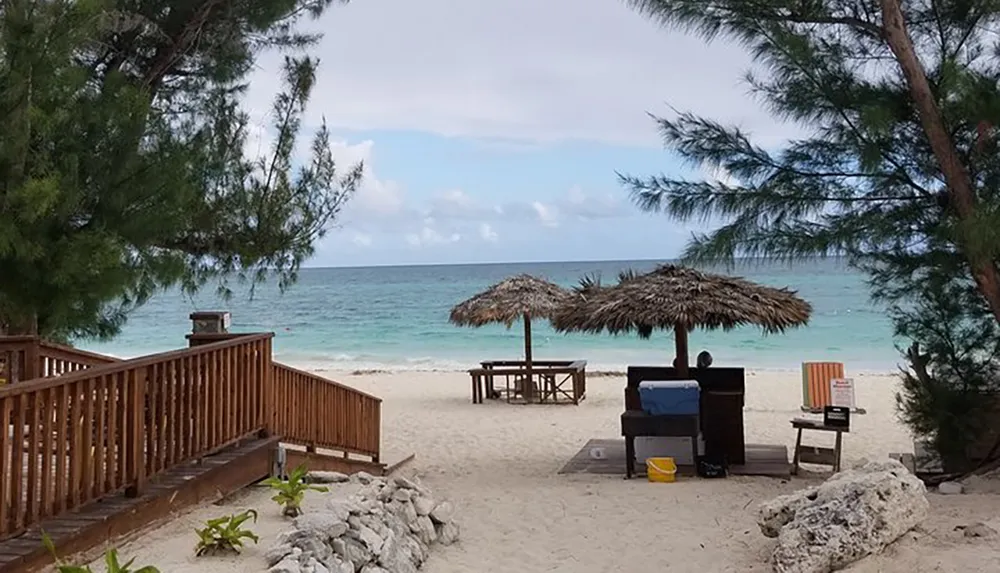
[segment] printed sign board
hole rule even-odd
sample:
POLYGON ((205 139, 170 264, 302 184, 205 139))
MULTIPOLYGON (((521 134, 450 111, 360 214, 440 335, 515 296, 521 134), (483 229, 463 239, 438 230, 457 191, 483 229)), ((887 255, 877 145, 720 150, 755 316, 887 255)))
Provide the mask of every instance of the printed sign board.
POLYGON ((831 405, 836 406, 845 407, 854 410, 855 404, 854 381, 850 378, 833 378, 830 382, 831 405))
POLYGON ((824 415, 823 422, 824 426, 834 428, 841 428, 845 430, 849 430, 850 424, 850 409, 846 407, 836 406, 826 406, 824 409, 824 415))

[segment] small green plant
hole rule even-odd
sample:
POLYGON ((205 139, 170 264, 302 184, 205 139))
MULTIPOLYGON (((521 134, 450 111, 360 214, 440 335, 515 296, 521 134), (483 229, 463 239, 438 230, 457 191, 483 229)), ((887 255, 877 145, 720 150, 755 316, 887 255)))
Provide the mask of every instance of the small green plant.
MULTIPOLYGON (((111 548, 106 551, 105 555, 106 573, 160 573, 158 569, 152 566, 146 566, 132 570, 133 559, 123 564, 119 562, 118 554, 116 549, 111 548)), ((88 566, 70 565, 61 560, 56 553, 56 549, 52 540, 46 533, 43 533, 43 544, 47 550, 51 553, 55 561, 56 570, 60 573, 93 573, 92 569, 88 566)))
POLYGON ((257 512, 251 509, 240 513, 213 519, 207 521, 204 528, 196 530, 199 540, 196 549, 196 556, 220 553, 240 553, 246 539, 252 540, 255 544, 259 541, 259 537, 251 531, 243 529, 243 524, 249 520, 257 521, 257 512))
POLYGON ((283 507, 283 514, 288 517, 296 517, 302 513, 301 506, 306 491, 311 490, 321 492, 329 492, 328 487, 311 485, 306 482, 307 469, 304 465, 300 465, 292 471, 287 480, 283 480, 273 477, 266 479, 263 484, 269 486, 277 492, 271 499, 283 507))

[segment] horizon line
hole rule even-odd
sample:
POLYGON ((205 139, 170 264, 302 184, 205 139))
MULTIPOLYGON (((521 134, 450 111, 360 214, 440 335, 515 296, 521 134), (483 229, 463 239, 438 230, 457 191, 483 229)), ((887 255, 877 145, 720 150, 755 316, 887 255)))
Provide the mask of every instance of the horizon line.
MULTIPOLYGON (((651 262, 677 262, 679 258, 641 258, 637 259, 588 259, 566 260, 508 261, 473 262, 408 263, 385 263, 362 265, 355 264, 345 265, 302 266, 302 270, 347 269, 386 268, 428 267, 475 266, 489 266, 527 264, 533 265, 579 263, 607 263, 630 262, 644 263, 651 262)), ((758 257, 734 257, 735 262, 776 259, 777 257, 756 256, 758 257)), ((805 259, 833 259, 844 258, 839 255, 824 256, 817 255, 802 258, 805 259)), ((787 264, 793 264, 792 260, 787 264)))

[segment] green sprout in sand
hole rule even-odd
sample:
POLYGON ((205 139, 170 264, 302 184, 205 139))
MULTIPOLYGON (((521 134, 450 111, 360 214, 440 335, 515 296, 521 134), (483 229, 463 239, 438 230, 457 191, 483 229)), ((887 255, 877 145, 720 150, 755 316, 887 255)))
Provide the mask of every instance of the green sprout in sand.
MULTIPOLYGON (((105 553, 104 558, 106 569, 106 573, 161 573, 156 567, 150 566, 146 566, 136 569, 131 568, 135 560, 134 558, 124 563, 120 563, 117 550, 114 548, 110 548, 105 553)), ((44 546, 54 558, 55 562, 55 568, 58 573, 93 573, 93 570, 88 566, 72 565, 63 561, 58 557, 54 543, 51 538, 44 531, 42 539, 44 546)))
POLYGON ((283 507, 283 514, 288 517, 296 517, 302 513, 301 506, 306 491, 329 492, 328 487, 311 485, 306 481, 307 471, 305 465, 300 465, 292 471, 287 480, 283 480, 273 477, 261 482, 277 492, 271 499, 283 507))

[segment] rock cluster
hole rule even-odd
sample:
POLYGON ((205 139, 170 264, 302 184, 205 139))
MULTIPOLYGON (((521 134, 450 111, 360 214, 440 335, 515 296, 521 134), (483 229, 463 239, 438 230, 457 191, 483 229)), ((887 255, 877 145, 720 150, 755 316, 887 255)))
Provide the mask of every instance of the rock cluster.
POLYGON ((433 543, 448 545, 458 540, 459 528, 453 519, 454 508, 450 502, 434 500, 429 491, 413 480, 401 476, 385 479, 361 472, 350 477, 332 472, 310 474, 311 482, 334 483, 352 481, 361 484, 360 490, 346 499, 329 498, 325 508, 312 509, 295 519, 292 529, 279 535, 277 542, 265 555, 270 573, 413 573, 423 564, 433 543))
POLYGON ((836 474, 821 485, 777 498, 761 505, 757 521, 763 534, 779 540, 774 552, 774 571, 781 573, 827 573, 844 567, 866 556, 877 553, 922 521, 927 515, 929 507, 924 484, 896 460, 870 462, 857 468, 836 474))

